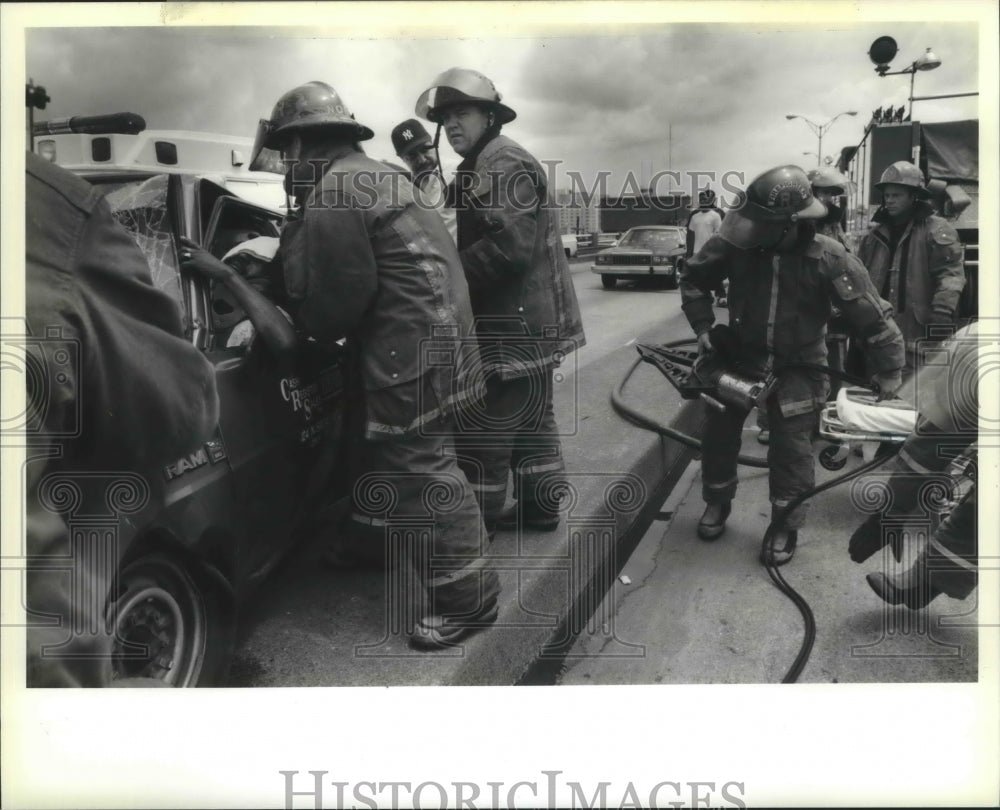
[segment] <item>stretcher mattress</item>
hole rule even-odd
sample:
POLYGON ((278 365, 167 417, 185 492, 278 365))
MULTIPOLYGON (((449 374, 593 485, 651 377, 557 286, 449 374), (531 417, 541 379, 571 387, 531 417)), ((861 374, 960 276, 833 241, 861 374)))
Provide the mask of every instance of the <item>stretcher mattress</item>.
POLYGON ((898 400, 887 400, 876 403, 874 395, 863 389, 843 387, 838 393, 836 404, 838 418, 846 428, 863 432, 902 435, 911 433, 915 427, 917 414, 911 403, 898 400))

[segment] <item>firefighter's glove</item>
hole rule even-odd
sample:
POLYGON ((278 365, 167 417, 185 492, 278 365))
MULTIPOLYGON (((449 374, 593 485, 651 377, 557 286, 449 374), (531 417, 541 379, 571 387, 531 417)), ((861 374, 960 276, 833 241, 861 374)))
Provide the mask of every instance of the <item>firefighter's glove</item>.
POLYGON ((706 331, 697 336, 698 357, 701 358, 709 356, 715 352, 710 337, 709 332, 706 331))
POLYGON ((876 387, 876 400, 881 401, 892 398, 902 385, 902 377, 899 371, 878 374, 873 377, 873 382, 876 387))

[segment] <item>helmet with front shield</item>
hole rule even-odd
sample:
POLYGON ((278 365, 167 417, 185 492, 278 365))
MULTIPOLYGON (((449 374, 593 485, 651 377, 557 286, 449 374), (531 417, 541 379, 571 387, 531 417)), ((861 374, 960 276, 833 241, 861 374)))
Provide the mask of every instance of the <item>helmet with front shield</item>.
POLYGON ((475 104, 487 107, 494 112, 498 123, 505 124, 516 119, 516 111, 501 103, 501 95, 488 77, 476 71, 463 68, 452 68, 437 76, 432 82, 432 86, 422 93, 416 104, 415 110, 417 115, 434 123, 441 123, 441 113, 448 107, 464 104, 475 104))
POLYGON ((741 194, 736 204, 723 221, 719 236, 735 246, 744 249, 770 246, 777 242, 785 231, 796 221, 822 219, 827 213, 827 207, 814 197, 811 186, 805 172, 799 166, 787 165, 771 169, 755 177, 741 194))
POLYGON ((338 129, 348 133, 353 140, 361 141, 375 137, 372 130, 356 121, 337 91, 326 83, 313 81, 292 89, 281 96, 275 105, 270 118, 260 120, 252 152, 250 170, 269 169, 269 162, 273 165, 274 155, 267 156, 265 150, 280 150, 290 134, 298 130, 314 128, 338 129))
POLYGON ((814 191, 822 190, 835 195, 844 195, 847 191, 850 181, 839 171, 831 167, 821 167, 809 171, 807 176, 814 191))

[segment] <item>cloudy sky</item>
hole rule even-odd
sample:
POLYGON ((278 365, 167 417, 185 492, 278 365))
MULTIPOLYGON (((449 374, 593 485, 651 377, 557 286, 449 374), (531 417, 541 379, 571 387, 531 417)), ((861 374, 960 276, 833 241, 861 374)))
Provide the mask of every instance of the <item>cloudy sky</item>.
MULTIPOLYGON (((857 110, 858 116, 837 119, 823 140, 824 155, 859 141, 873 108, 904 104, 909 94, 909 76, 877 77, 866 51, 877 36, 891 34, 900 46, 892 69, 905 67, 931 46, 942 62, 940 69, 916 75, 916 95, 978 91, 979 29, 970 22, 871 22, 849 9, 825 20, 794 4, 769 4, 788 20, 751 23, 730 15, 723 21, 677 23, 681 5, 640 3, 637 13, 645 22, 616 15, 610 25, 607 8, 558 4, 557 25, 519 24, 523 7, 492 5, 459 15, 460 6, 437 6, 457 12, 426 27, 409 4, 375 20, 347 19, 344 24, 314 8, 285 13, 264 5, 253 8, 254 17, 216 11, 215 22, 262 21, 268 25, 198 26, 208 16, 180 19, 163 27, 31 27, 25 34, 26 74, 46 87, 53 101, 37 119, 127 110, 144 116, 149 128, 203 130, 252 137, 258 118, 267 117, 276 98, 295 85, 318 78, 335 86, 358 119, 377 132, 366 151, 378 158, 394 156, 388 134, 394 124, 413 115, 414 101, 438 73, 452 66, 472 67, 490 76, 518 117, 505 131, 541 159, 558 160, 590 181, 601 169, 611 173, 610 187, 622 186, 629 171, 642 182, 658 171, 743 171, 748 178, 770 166, 790 162, 815 166, 818 140, 805 123, 784 116, 797 113, 821 125, 842 111, 857 110)), ((916 102, 917 118, 927 121, 978 117, 978 98, 916 102)), ((447 169, 458 162, 445 142, 441 152, 447 169)), ((59 11, 44 15, 45 26, 60 26, 59 11)), ((889 11, 916 8, 913 4, 890 4, 889 11)), ((130 18, 116 13, 115 24, 128 23, 130 18)), ((760 15, 758 3, 741 6, 760 15)))

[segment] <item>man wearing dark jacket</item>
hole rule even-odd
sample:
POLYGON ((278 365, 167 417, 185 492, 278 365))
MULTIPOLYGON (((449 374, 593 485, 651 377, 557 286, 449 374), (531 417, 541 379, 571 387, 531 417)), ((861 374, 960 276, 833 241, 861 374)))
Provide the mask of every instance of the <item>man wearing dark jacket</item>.
POLYGON ((453 68, 439 75, 417 102, 416 114, 441 125, 453 149, 463 158, 450 194, 458 217, 458 247, 469 289, 487 375, 485 405, 462 430, 463 467, 479 494, 487 529, 527 527, 553 531, 559 523, 558 504, 563 482, 564 465, 553 409, 553 370, 566 355, 585 343, 580 313, 562 244, 554 206, 550 204, 545 172, 541 164, 520 145, 501 134, 501 127, 516 117, 488 78, 473 70, 453 68), (502 517, 509 468, 513 472, 516 507, 502 517))
POLYGON ((954 325, 959 299, 966 282, 963 260, 963 250, 956 231, 948 222, 934 214, 920 169, 906 161, 899 161, 886 168, 876 186, 883 194, 883 204, 873 217, 875 225, 863 239, 859 248, 859 257, 869 272, 877 292, 892 305, 906 344, 906 377, 918 367, 917 341, 929 337, 928 327, 934 325, 945 327, 954 325))
POLYGON ((314 81, 289 91, 277 103, 269 121, 262 122, 257 145, 281 150, 290 167, 286 185, 300 205, 283 228, 279 252, 294 317, 315 340, 328 345, 346 336, 361 413, 353 501, 354 538, 366 535, 378 545, 403 538, 430 603, 410 636, 411 645, 424 649, 446 647, 496 620, 499 581, 495 570, 485 570, 483 525, 476 500, 454 458, 452 430, 456 411, 478 398, 479 363, 467 288, 456 249, 437 213, 415 203, 411 185, 402 175, 367 157, 357 143, 374 135, 354 119, 333 87, 314 81))
POLYGON ((25 473, 27 553, 41 569, 28 572, 28 608, 36 615, 28 628, 28 686, 113 686, 111 665, 112 643, 104 611, 111 583, 106 564, 119 562, 104 530, 71 533, 60 508, 90 516, 106 514, 110 504, 125 492, 138 493, 162 480, 162 465, 201 445, 214 432, 219 414, 214 369, 201 353, 185 339, 178 304, 153 284, 148 263, 132 236, 116 221, 97 188, 31 153, 26 156, 26 318, 31 337, 23 339, 29 368, 40 372, 27 377, 28 422, 25 473), (58 567, 73 559, 72 577, 58 567))
MULTIPOLYGON (((902 340, 887 304, 877 296, 863 267, 839 244, 815 233, 815 223, 827 210, 814 198, 804 171, 796 166, 781 166, 765 172, 750 183, 739 205, 728 213, 719 234, 711 238, 697 255, 686 261, 680 277, 683 310, 698 337, 699 355, 723 369, 761 380, 773 372, 778 380, 765 402, 771 433, 767 456, 772 517, 784 526, 776 535, 772 553, 761 560, 779 565, 792 558, 806 513, 807 502, 785 515, 792 501, 815 486, 811 436, 828 393, 827 380, 819 373, 793 367, 798 363, 822 364, 826 357, 824 336, 832 305, 836 305, 856 329, 876 367, 883 397, 891 395, 901 384, 902 340), (714 327, 711 293, 725 276, 729 279, 729 327, 714 327)), ((723 533, 737 485, 737 463, 746 411, 730 405, 723 413, 710 408, 702 440, 703 497, 707 506, 697 528, 700 538, 712 541, 723 533)))

